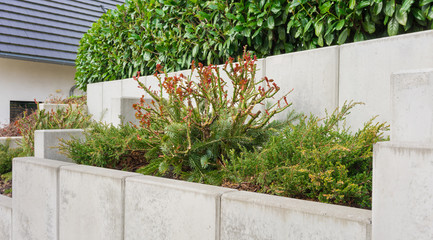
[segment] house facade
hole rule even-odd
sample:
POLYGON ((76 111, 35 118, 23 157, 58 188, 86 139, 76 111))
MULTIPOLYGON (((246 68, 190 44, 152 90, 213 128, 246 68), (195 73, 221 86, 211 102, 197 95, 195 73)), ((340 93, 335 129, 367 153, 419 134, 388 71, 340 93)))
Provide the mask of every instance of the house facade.
POLYGON ((124 0, 0 0, 0 125, 9 123, 20 111, 31 106, 35 100, 41 102, 53 96, 67 97, 74 85, 75 65, 76 54, 79 42, 82 36, 99 17, 109 9, 114 9, 118 4, 123 4, 124 0))

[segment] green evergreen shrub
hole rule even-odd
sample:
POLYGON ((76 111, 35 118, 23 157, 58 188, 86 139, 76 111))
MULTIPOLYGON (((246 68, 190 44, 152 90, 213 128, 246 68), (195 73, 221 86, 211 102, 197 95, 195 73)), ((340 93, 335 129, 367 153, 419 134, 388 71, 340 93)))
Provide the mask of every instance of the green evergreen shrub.
POLYGON ((76 61, 76 80, 79 87, 85 91, 87 84, 118 79, 131 78, 138 70, 144 75, 154 74, 157 64, 165 65, 167 71, 188 69, 192 60, 209 64, 221 64, 228 56, 242 56, 242 47, 246 46, 259 58, 278 54, 355 41, 433 28, 433 1, 429 0, 264 0, 227 1, 219 0, 208 1, 186 0, 175 1, 171 0, 127 0, 126 4, 104 14, 81 39, 76 61))
POLYGON ((150 164, 138 172, 148 174, 172 175, 193 181, 216 183, 218 179, 214 179, 222 165, 222 158, 226 157, 228 152, 233 149, 237 150, 241 147, 251 149, 262 145, 269 138, 268 123, 273 116, 283 111, 290 106, 286 99, 287 94, 270 106, 262 107, 266 101, 274 97, 280 89, 272 79, 266 78, 256 81, 256 66, 255 61, 250 54, 244 53, 243 58, 239 58, 236 64, 231 57, 222 70, 230 80, 228 81, 221 77, 220 69, 216 66, 212 65, 205 67, 201 64, 196 68, 191 69, 193 73, 188 77, 182 75, 170 77, 157 75, 159 82, 160 90, 156 91, 152 90, 139 81, 137 82, 152 99, 151 103, 146 102, 143 95, 140 104, 134 105, 142 129, 147 132, 146 136, 143 140, 155 154, 150 164), (190 78, 194 75, 198 75, 199 79, 195 82, 190 78), (231 85, 233 90, 229 92, 231 85))
POLYGON ((386 140, 382 132, 388 128, 385 124, 373 123, 373 119, 366 123, 363 128, 353 133, 344 127, 343 121, 355 103, 350 103, 322 120, 312 116, 308 118, 304 117, 298 124, 290 124, 282 129, 278 135, 273 136, 261 150, 251 151, 245 150, 240 154, 233 152, 229 156, 229 162, 225 163, 224 173, 226 181, 239 184, 247 182, 258 186, 260 192, 283 196, 365 208, 371 208, 372 180, 372 147, 375 142, 386 140))
POLYGON ((53 129, 76 129, 85 128, 91 124, 91 116, 87 114, 86 110, 83 103, 80 105, 73 107, 70 103, 65 110, 60 108, 54 111, 39 110, 39 105, 37 110, 30 114, 26 112, 24 113, 23 117, 17 120, 16 124, 23 138, 21 144, 21 146, 27 155, 33 155, 34 151, 34 130, 53 129))
POLYGON ((99 123, 95 123, 89 128, 84 130, 84 139, 82 140, 74 138, 68 141, 62 141, 61 150, 65 153, 76 163, 101 167, 124 169, 130 171, 134 171, 136 167, 140 167, 143 162, 143 157, 145 160, 145 151, 143 151, 146 147, 140 139, 140 136, 144 138, 145 132, 129 125, 123 125, 116 127, 99 123), (139 153, 136 159, 128 159, 127 156, 132 157, 134 151, 139 153))
POLYGON ((4 144, 0 144, 0 175, 10 172, 11 172, 12 168, 12 159, 16 157, 26 156, 25 155, 22 148, 10 148, 10 141, 9 141, 4 144))

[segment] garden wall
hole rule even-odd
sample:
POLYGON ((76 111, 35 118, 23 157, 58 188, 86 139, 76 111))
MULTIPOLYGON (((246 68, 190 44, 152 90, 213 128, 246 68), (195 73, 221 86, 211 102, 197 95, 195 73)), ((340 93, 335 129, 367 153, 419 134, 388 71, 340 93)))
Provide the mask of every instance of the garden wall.
MULTIPOLYGON (((289 108, 300 112, 311 113, 321 116, 325 115, 325 109, 329 112, 351 100, 364 102, 366 104, 353 109, 347 123, 355 129, 362 127, 363 123, 375 115, 379 115, 377 120, 390 122, 391 118, 390 105, 390 77, 393 72, 412 69, 427 68, 433 66, 433 59, 430 55, 433 51, 433 31, 420 32, 354 43, 268 57, 258 62, 258 77, 267 76, 274 79, 281 88, 281 94, 295 89, 289 96, 289 100, 293 102, 293 107, 289 108)), ((137 84, 131 79, 92 84, 88 85, 88 100, 89 112, 94 115, 95 119, 117 124, 120 111, 112 113, 111 106, 113 98, 121 99, 125 97, 138 99, 145 92, 137 88, 137 84)), ((148 76, 140 78, 145 84, 157 87, 154 76, 148 76)), ((286 114, 281 114, 278 118, 284 119, 286 114)), ((187 75, 191 72, 187 70, 181 72, 187 75)), ((130 101, 122 101, 129 105, 130 101)), ((131 108, 125 104, 124 108, 131 108)))
POLYGON ((11 239, 12 219, 12 198, 2 195, 0 195, 0 239, 5 240, 9 240, 11 239))
POLYGON ((70 239, 115 240, 150 239, 174 239, 178 240, 205 239, 219 240, 238 239, 333 239, 371 240, 371 211, 353 208, 240 191, 226 188, 141 175, 134 173, 74 164, 32 157, 14 158, 13 175, 13 239, 56 239, 63 240, 70 239))
POLYGON ((20 136, 16 136, 18 137, 0 137, 0 144, 7 144, 9 141, 9 147, 14 148, 15 148, 19 147, 21 140, 22 142, 22 137, 20 136))

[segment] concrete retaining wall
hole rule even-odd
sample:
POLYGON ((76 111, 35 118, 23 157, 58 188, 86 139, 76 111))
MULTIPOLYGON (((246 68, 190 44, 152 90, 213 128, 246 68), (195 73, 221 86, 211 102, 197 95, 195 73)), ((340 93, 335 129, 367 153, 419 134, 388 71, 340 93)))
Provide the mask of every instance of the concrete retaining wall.
POLYGON ((16 148, 20 146, 20 141, 21 143, 22 138, 21 136, 17 136, 15 137, 0 137, 0 144, 7 144, 9 141, 9 147, 12 148, 16 148))
POLYGON ((60 152, 59 147, 62 139, 63 140, 67 141, 73 138, 83 138, 83 129, 52 129, 48 130, 36 130, 34 136, 34 151, 35 157, 42 158, 53 159, 68 162, 73 162, 67 156, 60 152))
POLYGON ((11 240, 12 222, 12 199, 6 196, 0 195, 0 239, 5 240, 11 240))
POLYGON ((433 69, 426 69, 395 74, 391 78, 391 108, 393 129, 390 142, 376 144, 374 147, 373 176, 373 239, 377 240, 384 239, 404 240, 409 239, 425 240, 433 239, 433 144, 433 69))
POLYGON ((60 240, 73 239, 126 239, 174 239, 178 240, 205 239, 223 240, 236 239, 355 239, 370 240, 369 232, 371 215, 370 211, 291 199, 254 193, 241 192, 231 189, 161 178, 146 176, 115 170, 79 165, 57 161, 30 157, 13 159, 13 191, 14 197, 13 214, 13 239, 56 239, 60 240))
MULTIPOLYGON (((346 123, 355 130, 372 117, 379 114, 378 121, 391 121, 390 102, 390 75, 397 71, 433 67, 433 59, 430 55, 433 50, 433 30, 421 32, 348 44, 268 57, 258 61, 258 77, 267 76, 274 79, 281 88, 280 95, 294 89, 288 98, 294 103, 292 109, 298 112, 311 113, 323 117, 326 109, 329 113, 343 105, 345 101, 360 101, 366 104, 353 109, 346 123)), ((144 92, 136 87, 137 84, 129 80, 124 80, 92 84, 88 85, 88 96, 89 112, 94 115, 96 120, 103 120, 110 123, 117 121, 112 119, 110 107, 110 98, 133 97, 140 97, 144 92)), ((146 85, 153 84, 157 87, 156 81, 150 81, 155 77, 150 76, 141 78, 146 81, 146 85)), ((283 113, 276 117, 283 120, 287 115, 283 113)), ((187 69, 183 74, 187 75, 191 72, 187 69)))

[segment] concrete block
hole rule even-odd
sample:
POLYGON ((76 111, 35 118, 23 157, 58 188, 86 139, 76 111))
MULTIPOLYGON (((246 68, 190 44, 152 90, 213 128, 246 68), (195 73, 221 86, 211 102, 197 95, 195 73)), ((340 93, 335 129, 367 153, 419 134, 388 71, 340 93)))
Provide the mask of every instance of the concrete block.
POLYGON ((138 125, 139 123, 135 116, 136 111, 133 107, 133 104, 136 104, 140 102, 140 98, 124 97, 120 97, 122 98, 112 98, 111 101, 112 101, 111 105, 112 107, 111 111, 112 117, 111 115, 112 123, 117 126, 121 124, 122 123, 126 124, 130 123, 138 125))
POLYGON ((147 176, 141 176, 126 179, 125 194, 125 240, 142 239, 170 239, 183 240, 198 239, 203 240, 207 239, 218 240, 220 225, 219 219, 220 213, 220 198, 223 193, 234 191, 230 189, 200 184, 147 176))
POLYGON ((412 239, 423 240, 428 240, 433 239, 433 173, 433 148, 431 144, 409 143, 400 143, 387 142, 374 145, 373 166, 373 240, 380 240, 384 239, 403 240, 412 239))
POLYGON ((34 149, 35 157, 42 158, 57 160, 61 161, 72 162, 72 160, 65 155, 59 152, 58 148, 60 145, 60 138, 67 141, 73 138, 84 138, 83 134, 84 130, 82 129, 54 129, 52 130, 36 130, 34 140, 34 149))
POLYGON ((81 165, 69 166, 60 168, 59 187, 59 239, 66 240, 88 239, 97 240, 116 240, 123 239, 124 231, 124 179, 129 176, 137 176, 138 174, 120 171, 81 165))
POLYGON ((91 116, 92 114, 92 119, 96 121, 101 121, 103 117, 103 110, 102 112, 103 104, 103 98, 102 100, 103 92, 103 82, 99 82, 101 83, 96 83, 88 84, 87 87, 87 102, 88 112, 91 116))
POLYGON ((4 145, 9 143, 9 147, 11 148, 15 148, 19 147, 22 140, 22 137, 20 136, 16 136, 18 137, 0 137, 0 144, 2 144, 4 145))
POLYGON ((13 209, 12 214, 13 224, 13 239, 33 239, 58 240, 58 206, 57 202, 58 186, 58 171, 61 166, 72 165, 70 163, 43 159, 32 157, 27 157, 23 158, 15 158, 13 161, 13 209))
POLYGON ((113 81, 103 82, 102 88, 103 92, 102 97, 102 109, 101 113, 102 117, 102 122, 109 123, 107 124, 112 123, 111 114, 111 99, 114 98, 120 98, 122 95, 122 80, 115 80, 117 81, 113 81))
POLYGON ((423 31, 417 33, 407 34, 391 37, 342 45, 340 48, 339 95, 339 101, 340 107, 347 100, 362 101, 367 105, 357 107, 353 109, 347 119, 347 123, 355 130, 362 127, 364 123, 372 117, 378 115, 377 121, 384 122, 384 121, 391 122, 391 98, 390 77, 393 72, 398 72, 404 70, 429 68, 433 66, 433 59, 430 54, 433 52, 433 31, 423 31))
POLYGON ((428 69, 424 70, 415 70, 403 73, 393 74, 391 78, 391 85, 392 119, 391 124, 392 128, 391 135, 391 140, 394 142, 408 142, 433 143, 433 73, 433 69, 428 69))
POLYGON ((5 240, 11 240, 12 226, 12 198, 6 196, 0 195, 0 239, 5 240))
POLYGON ((279 92, 271 102, 275 102, 280 99, 285 94, 293 89, 293 92, 288 95, 287 100, 293 103, 292 107, 288 108, 285 113, 281 113, 276 119, 285 120, 289 111, 294 110, 297 112, 308 114, 312 113, 320 117, 325 117, 325 110, 332 113, 338 106, 338 78, 339 56, 339 47, 326 47, 312 50, 274 56, 266 58, 266 69, 265 73, 268 78, 274 79, 276 84, 281 88, 279 92))
POLYGON ((64 110, 68 109, 69 106, 73 107, 71 108, 73 109, 77 108, 78 105, 76 104, 54 104, 42 103, 40 104, 39 105, 39 110, 45 110, 47 112, 52 112, 50 111, 56 112, 58 110, 64 110))
POLYGON ((234 192, 223 194, 221 204, 221 240, 230 240, 234 239, 239 240, 256 239, 289 240, 303 240, 318 239, 341 240, 371 240, 371 211, 334 205, 280 197, 262 194, 247 192, 234 192))
MULTIPOLYGON (((121 80, 122 86, 121 98, 122 97, 134 98, 138 98, 140 97, 145 93, 144 90, 139 87, 139 85, 136 80, 132 79, 127 79, 121 80)), ((145 83, 146 77, 141 77, 140 76, 139 81, 145 83)))

